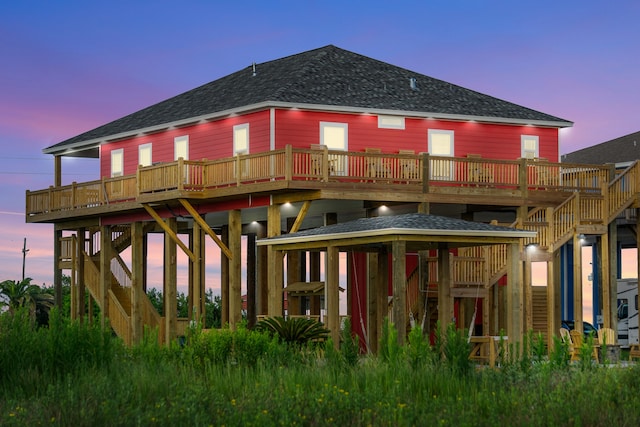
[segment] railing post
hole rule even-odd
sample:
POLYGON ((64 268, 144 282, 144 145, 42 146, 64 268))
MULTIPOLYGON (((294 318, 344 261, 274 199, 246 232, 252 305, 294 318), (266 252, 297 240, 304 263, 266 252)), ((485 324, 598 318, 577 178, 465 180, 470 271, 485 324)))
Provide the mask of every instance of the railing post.
POLYGON ((520 191, 521 189, 521 194, 523 198, 528 198, 528 175, 527 158, 521 158, 519 166, 519 172, 518 176, 520 191))
POLYGON ((176 175, 178 179, 177 186, 178 190, 182 191, 184 188, 184 183, 187 177, 186 175, 187 175, 186 171, 184 167, 184 160, 181 156, 178 160, 178 172, 176 175))
POLYGON ((285 148, 285 181, 291 181, 292 179, 293 158, 292 151, 292 146, 288 143, 285 148))
POLYGON ((237 186, 240 186, 241 182, 241 164, 240 160, 241 154, 237 154, 235 159, 236 167, 235 166, 236 182, 237 186))
POLYGON ((141 193, 141 165, 138 165, 136 171, 136 197, 139 197, 141 193))
POLYGON ((329 162, 328 149, 326 145, 323 145, 323 152, 322 169, 323 179, 321 179, 325 182, 328 182, 329 178, 329 162))
POLYGON ((422 153, 421 159, 422 163, 421 167, 422 173, 422 188, 424 194, 429 193, 429 177, 430 173, 429 168, 430 160, 429 153, 422 153))

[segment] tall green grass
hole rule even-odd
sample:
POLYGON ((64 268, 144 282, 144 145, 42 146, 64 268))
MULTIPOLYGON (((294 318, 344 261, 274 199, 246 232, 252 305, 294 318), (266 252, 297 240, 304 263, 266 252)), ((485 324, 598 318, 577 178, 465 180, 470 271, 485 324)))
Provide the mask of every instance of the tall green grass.
POLYGON ((540 349, 535 342, 519 349, 520 359, 511 361, 499 369, 478 369, 462 360, 468 350, 463 333, 448 329, 442 331, 438 346, 430 347, 419 329, 411 331, 406 345, 400 346, 392 339, 395 328, 387 327, 379 356, 360 356, 353 364, 353 338, 343 333, 340 348, 327 347, 324 352, 287 345, 265 334, 241 328, 234 332, 227 329, 206 332, 194 327, 189 333, 184 346, 157 347, 150 338, 133 349, 125 349, 111 335, 89 326, 67 321, 54 321, 49 328, 36 329, 24 316, 0 317, 0 425, 136 426, 213 425, 281 426, 450 425, 462 426, 639 425, 640 368, 636 366, 611 368, 596 367, 584 371, 577 365, 553 362, 561 353, 560 349, 545 360, 536 359, 540 349), (529 366, 523 367, 524 353, 528 354, 529 366))

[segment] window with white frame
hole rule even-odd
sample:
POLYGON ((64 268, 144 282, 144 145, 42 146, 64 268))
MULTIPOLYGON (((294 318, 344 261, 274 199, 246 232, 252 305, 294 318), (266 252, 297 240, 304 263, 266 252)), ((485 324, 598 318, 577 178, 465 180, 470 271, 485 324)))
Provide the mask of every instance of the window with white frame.
POLYGON ((521 157, 526 158, 539 158, 539 137, 530 135, 521 135, 521 157))
MULTIPOLYGON (((320 143, 325 146, 330 150, 348 151, 348 123, 320 122, 320 143)), ((331 154, 328 159, 329 161, 329 170, 331 174, 338 175, 347 175, 347 169, 346 164, 347 156, 331 154)))
POLYGON ((405 118, 400 116, 378 115, 378 128, 401 129, 405 129, 405 118))
MULTIPOLYGON (((442 157, 454 157, 454 131, 447 130, 428 129, 428 151, 431 156, 442 157)), ((430 158, 430 178, 436 180, 448 180, 453 179, 453 174, 454 168, 451 160, 439 158, 430 158)))
POLYGON ((138 165, 143 166, 150 166, 152 163, 152 143, 147 143, 139 145, 138 155, 139 159, 138 161, 138 165))
POLYGON ((174 138, 174 160, 178 160, 181 157, 184 161, 189 159, 189 136, 181 136, 174 138))
POLYGON ((233 127, 233 155, 245 154, 249 154, 249 123, 245 124, 237 125, 233 127))
POLYGON ((124 169, 123 148, 117 149, 111 151, 111 177, 118 177, 123 176, 124 169))

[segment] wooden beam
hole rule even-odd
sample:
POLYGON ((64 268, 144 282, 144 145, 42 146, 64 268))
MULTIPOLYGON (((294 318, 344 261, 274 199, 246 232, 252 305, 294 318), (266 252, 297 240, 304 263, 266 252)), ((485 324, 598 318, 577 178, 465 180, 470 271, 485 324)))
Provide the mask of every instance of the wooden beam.
POLYGON ((327 320, 326 321, 327 327, 330 331, 330 335, 336 349, 339 349, 340 337, 339 297, 339 249, 335 246, 331 246, 327 248, 327 260, 326 270, 327 274, 326 297, 326 308, 325 306, 327 320))
POLYGON ((175 238, 177 227, 177 219, 168 217, 166 226, 168 230, 164 234, 164 307, 165 329, 165 344, 169 347, 177 335, 177 251, 176 246, 177 242, 175 238))
POLYGON ((234 256, 229 259, 229 325, 231 330, 235 330, 238 326, 241 320, 242 307, 241 292, 241 274, 242 270, 241 259, 241 231, 242 227, 241 214, 241 210, 230 210, 228 214, 229 234, 229 246, 231 251, 234 256))
POLYGON ((583 304, 582 281, 582 248, 578 233, 574 233, 573 238, 573 286, 574 322, 575 320, 574 328, 581 333, 583 332, 583 304))
POLYGON ((368 274, 367 279, 368 314, 368 337, 369 347, 373 353, 378 353, 379 335, 381 321, 379 322, 384 313, 377 303, 377 293, 380 285, 379 281, 378 270, 379 264, 378 260, 380 255, 377 253, 366 253, 368 274))
POLYGON ((523 285, 522 276, 522 263, 520 258, 521 244, 513 243, 509 245, 507 256, 508 269, 507 278, 507 305, 506 309, 507 317, 507 333, 510 343, 521 343, 524 335, 523 320, 523 294, 522 289, 523 285))
POLYGON ((183 243, 177 235, 176 231, 172 230, 159 215, 155 211, 152 207, 147 204, 142 205, 145 209, 165 232, 167 236, 171 238, 189 257, 193 262, 196 258, 192 251, 183 243))
MULTIPOLYGON (((600 236, 598 250, 599 273, 601 289, 601 297, 600 295, 602 309, 603 325, 606 328, 611 328, 612 321, 614 310, 618 307, 611 307, 611 293, 617 293, 617 280, 615 289, 609 279, 610 277, 609 270, 610 266, 609 259, 609 237, 607 233, 600 236)), ((597 307, 593 307, 597 315, 597 307)))
MULTIPOLYGON (((273 245, 269 245, 267 251, 267 263, 269 267, 268 276, 268 301, 267 316, 282 316, 283 314, 283 263, 283 252, 275 249, 273 245)), ((281 224, 280 205, 270 205, 267 209, 267 237, 273 237, 281 234, 281 224)))
POLYGON ((100 283, 99 302, 101 327, 106 328, 106 321, 109 311, 109 303, 108 293, 111 281, 111 265, 110 265, 112 257, 111 253, 112 249, 111 242, 111 226, 102 226, 100 230, 100 283))
POLYGON ((438 319, 443 332, 445 331, 449 324, 453 322, 454 313, 453 306, 453 299, 451 295, 451 260, 449 251, 446 245, 442 245, 438 250, 438 319))
POLYGON ((144 294, 143 285, 144 268, 145 258, 143 254, 143 227, 141 222, 133 222, 131 225, 131 285, 131 341, 133 345, 140 343, 143 337, 143 318, 142 311, 144 294))
MULTIPOLYGON (((230 262, 228 257, 222 252, 220 254, 221 265, 220 269, 221 281, 221 323, 223 327, 229 323, 229 290, 230 286, 229 271, 230 262)), ((222 241, 228 245, 229 241, 229 229, 228 225, 223 225, 221 229, 221 235, 222 241)))
POLYGON ((475 300, 475 298, 487 298, 488 294, 488 289, 483 287, 468 287, 464 288, 460 287, 452 287, 450 293, 452 298, 470 298, 475 300))
POLYGON ((395 241, 392 243, 393 275, 393 281, 392 285, 393 291, 393 314, 395 326, 398 333, 398 344, 403 345, 406 337, 407 323, 406 290, 406 241, 395 241))
POLYGON ((179 199, 180 203, 181 203, 193 218, 196 223, 206 232, 225 254, 229 259, 233 258, 232 252, 213 231, 202 217, 188 201, 184 199, 179 199))
POLYGON ((295 233, 299 230, 306 215, 310 207, 311 203, 312 202, 308 200, 306 201, 305 201, 298 214, 296 218, 294 223, 289 231, 289 233, 295 233))

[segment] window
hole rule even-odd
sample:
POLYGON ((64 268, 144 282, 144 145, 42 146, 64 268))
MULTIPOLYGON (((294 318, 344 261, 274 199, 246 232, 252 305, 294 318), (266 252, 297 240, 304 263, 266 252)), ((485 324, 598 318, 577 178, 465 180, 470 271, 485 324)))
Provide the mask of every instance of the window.
POLYGON ((539 157, 539 136, 523 135, 521 137, 521 157, 530 159, 539 157))
POLYGON ((150 143, 139 145, 139 149, 138 158, 139 156, 138 164, 141 166, 150 166, 152 163, 152 146, 153 145, 150 143))
POLYGON ((181 136, 174 139, 174 160, 178 160, 180 157, 184 160, 189 160, 189 148, 188 144, 189 140, 188 136, 181 136))
MULTIPOLYGON (((344 123, 320 122, 320 143, 325 146, 330 150, 334 150, 347 151, 348 147, 348 124, 344 123)), ((331 154, 329 157, 329 169, 331 174, 338 175, 347 175, 346 160, 346 156, 331 154)))
POLYGON ((391 116, 380 115, 378 118, 378 128, 401 129, 405 129, 405 118, 397 116, 391 116))
POLYGON ((123 170, 124 166, 123 157, 123 149, 116 149, 111 151, 111 177, 116 177, 123 176, 123 170))
POLYGON ((249 124, 241 124, 233 127, 233 155, 245 154, 249 154, 249 124))
MULTIPOLYGON (((453 157, 454 153, 454 132, 446 130, 436 130, 428 129, 428 151, 432 156, 445 157, 453 157)), ((451 161, 447 159, 436 159, 432 158, 430 161, 430 178, 436 180, 449 180, 453 179, 453 165, 451 161)))

